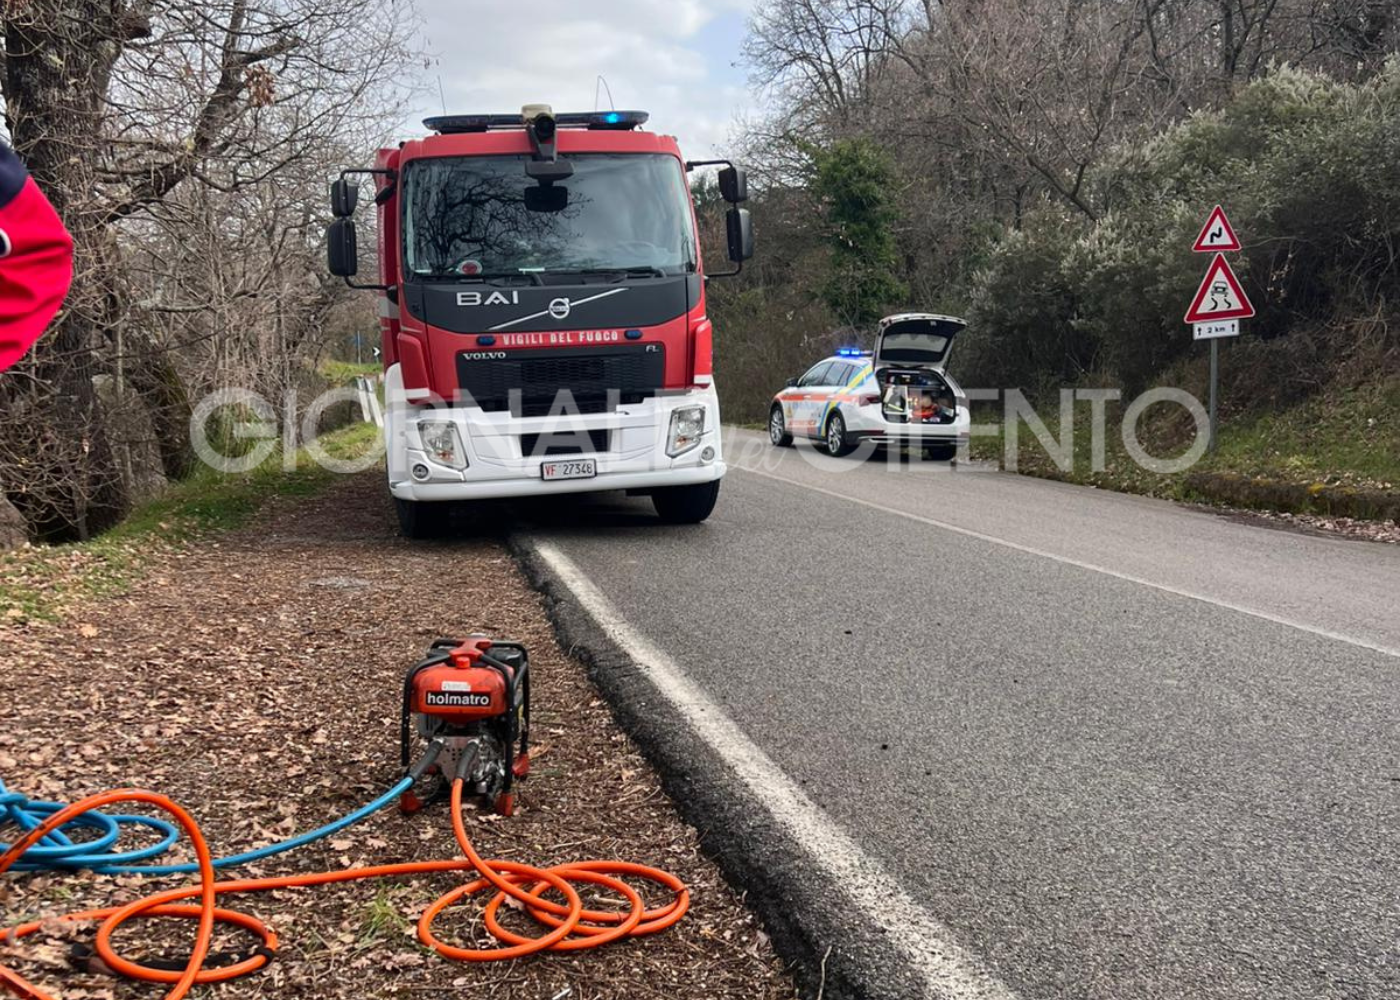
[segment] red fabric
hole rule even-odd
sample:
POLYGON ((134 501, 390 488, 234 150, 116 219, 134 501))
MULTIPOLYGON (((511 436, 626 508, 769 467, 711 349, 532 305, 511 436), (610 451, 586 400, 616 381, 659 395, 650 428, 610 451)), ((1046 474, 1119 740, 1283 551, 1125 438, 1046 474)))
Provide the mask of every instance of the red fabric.
POLYGON ((7 369, 23 356, 44 331, 62 304, 71 282, 73 242, 54 209, 32 179, 26 177, 16 195, 6 203, 0 203, 0 371, 7 369))

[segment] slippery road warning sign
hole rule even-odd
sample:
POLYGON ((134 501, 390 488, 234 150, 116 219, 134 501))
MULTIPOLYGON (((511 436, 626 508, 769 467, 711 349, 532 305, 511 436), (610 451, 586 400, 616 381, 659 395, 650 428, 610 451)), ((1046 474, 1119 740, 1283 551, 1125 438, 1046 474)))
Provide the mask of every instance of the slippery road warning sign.
POLYGON ((1208 252, 1239 251, 1242 247, 1221 206, 1217 204, 1210 214, 1204 226, 1200 232, 1192 248, 1193 252, 1208 252))
POLYGON ((1185 322, 1189 324, 1204 323, 1253 317, 1255 311, 1239 282, 1223 255, 1216 253, 1185 317, 1185 322))

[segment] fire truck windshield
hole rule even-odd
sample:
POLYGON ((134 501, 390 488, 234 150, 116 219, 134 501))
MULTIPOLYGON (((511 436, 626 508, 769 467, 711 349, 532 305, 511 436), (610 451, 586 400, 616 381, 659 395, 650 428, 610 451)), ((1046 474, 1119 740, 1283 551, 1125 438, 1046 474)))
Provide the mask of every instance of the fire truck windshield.
POLYGON ((647 276, 694 272, 696 253, 691 211, 681 164, 673 157, 660 154, 580 154, 568 156, 574 174, 553 184, 566 194, 544 194, 525 172, 525 156, 437 157, 411 161, 403 177, 405 271, 420 280, 478 278, 556 273, 647 276))

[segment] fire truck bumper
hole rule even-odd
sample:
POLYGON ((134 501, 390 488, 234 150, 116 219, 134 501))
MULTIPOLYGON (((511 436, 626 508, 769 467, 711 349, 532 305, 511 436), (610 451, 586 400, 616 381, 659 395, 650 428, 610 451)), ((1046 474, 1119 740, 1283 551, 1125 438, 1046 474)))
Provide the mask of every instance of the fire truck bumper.
POLYGON ((547 481, 537 477, 499 480, 467 481, 451 483, 415 483, 411 481, 390 483, 391 494, 400 499, 420 501, 445 501, 502 498, 610 491, 645 491, 662 487, 700 484, 721 478, 726 470, 723 462, 703 467, 635 473, 600 473, 592 478, 547 481))
POLYGON ((398 499, 418 501, 450 501, 610 491, 644 492, 664 487, 694 485, 717 480, 725 474, 717 397, 712 387, 706 389, 662 395, 604 413, 524 417, 472 407, 390 407, 385 426, 390 490, 398 499), (435 440, 440 448, 445 438, 454 451, 449 455, 430 449, 435 440), (694 422, 702 414, 704 418, 697 436, 694 422))

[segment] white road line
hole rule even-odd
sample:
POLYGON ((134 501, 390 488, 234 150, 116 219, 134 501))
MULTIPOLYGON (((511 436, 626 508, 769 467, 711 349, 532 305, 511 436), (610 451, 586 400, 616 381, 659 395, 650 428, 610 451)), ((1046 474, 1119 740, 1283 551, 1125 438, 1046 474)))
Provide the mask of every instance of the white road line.
POLYGON ((953 932, 914 899, 815 804, 686 674, 679 664, 634 629, 584 573, 551 542, 534 542, 537 554, 615 644, 642 669, 655 688, 767 808, 772 817, 807 852, 806 864, 824 873, 848 895, 848 908, 854 908, 876 927, 888 927, 885 938, 901 952, 929 997, 948 1000, 1014 1000, 1014 994, 973 955, 956 942, 953 932))
POLYGON ((932 518, 818 486, 806 484, 771 473, 732 463, 729 468, 842 500, 1024 553, 1095 572, 1170 594, 1222 608, 1295 629, 1327 639, 1342 642, 1391 657, 1400 658, 1400 650, 1311 625, 1268 612, 1114 570, 1109 568, 1008 540, 932 518))

